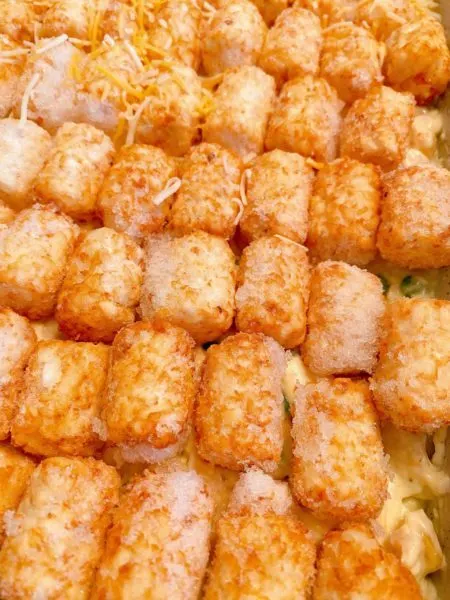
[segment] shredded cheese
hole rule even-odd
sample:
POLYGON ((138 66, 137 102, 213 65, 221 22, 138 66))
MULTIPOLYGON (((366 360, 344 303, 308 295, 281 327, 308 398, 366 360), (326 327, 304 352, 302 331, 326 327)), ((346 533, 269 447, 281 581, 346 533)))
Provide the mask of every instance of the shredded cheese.
POLYGON ((50 50, 55 48, 64 43, 70 38, 67 34, 63 34, 51 40, 47 43, 40 47, 36 49, 36 54, 42 54, 50 50))
POLYGON ((17 49, 10 50, 6 50, 0 51, 0 56, 1 58, 6 57, 18 57, 20 56, 29 54, 30 50, 23 48, 15 48, 17 49))
POLYGON ((115 42, 113 38, 108 34, 107 33, 104 37, 103 42, 104 43, 110 47, 114 47, 115 46, 115 42))
POLYGON ((140 100, 143 100, 143 92, 135 88, 116 74, 115 73, 100 65, 97 65, 97 70, 102 73, 105 77, 109 79, 117 86, 122 89, 127 91, 128 94, 135 97, 140 100))
POLYGON ((244 210, 244 206, 242 202, 239 198, 233 198, 233 202, 234 201, 238 204, 239 208, 239 211, 233 223, 234 226, 237 226, 239 223, 243 214, 244 210))
POLYGON ((144 66, 135 48, 127 41, 126 42, 125 40, 124 45, 131 57, 138 70, 142 71, 144 70, 144 66))
POLYGON ((158 206, 162 204, 165 200, 176 193, 180 189, 181 185, 181 179, 177 177, 173 177, 168 180, 164 189, 154 196, 153 203, 158 206))
POLYGON ((244 207, 247 206, 248 202, 246 194, 246 185, 248 177, 251 173, 250 169, 245 169, 243 173, 242 174, 240 184, 240 196, 242 203, 244 207))
POLYGON ((150 103, 151 98, 147 97, 143 101, 139 106, 136 111, 129 123, 129 126, 125 143, 125 145, 131 145, 134 141, 136 133, 138 123, 141 116, 146 107, 150 103))
POLYGON ((309 157, 307 157, 305 162, 310 166, 317 170, 318 170, 322 169, 325 165, 324 163, 315 161, 315 160, 309 157))
POLYGON ((297 242, 296 242, 293 240, 280 234, 274 234, 274 237, 276 237, 286 242, 289 242, 299 247, 304 250, 308 251, 308 249, 304 246, 297 242))
POLYGON ((38 83, 41 76, 37 73, 35 73, 28 84, 23 95, 21 103, 20 119, 20 123, 22 126, 26 123, 28 115, 28 104, 33 90, 38 83))

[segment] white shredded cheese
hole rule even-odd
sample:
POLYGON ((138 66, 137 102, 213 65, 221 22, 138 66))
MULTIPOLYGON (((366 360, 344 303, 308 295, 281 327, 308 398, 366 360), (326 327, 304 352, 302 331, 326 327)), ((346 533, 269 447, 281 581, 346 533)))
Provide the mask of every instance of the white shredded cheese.
POLYGON ((38 83, 41 76, 37 73, 35 73, 28 84, 23 95, 21 103, 20 120, 20 124, 23 125, 26 123, 28 114, 28 104, 33 90, 38 83))
POLYGON ((177 177, 173 177, 168 180, 163 190, 156 194, 153 199, 153 203, 158 206, 162 204, 165 200, 176 193, 180 189, 181 185, 181 179, 177 177))
POLYGON ((274 237, 276 237, 286 242, 289 242, 303 249, 304 250, 308 251, 308 248, 305 247, 299 243, 292 240, 291 239, 280 234, 274 234, 274 237))
POLYGON ((136 50, 128 41, 124 41, 124 45, 138 69, 138 70, 142 71, 144 70, 144 66, 139 57, 136 50))
POLYGON ((244 206, 241 200, 237 198, 233 198, 233 200, 237 203, 239 207, 239 211, 234 221, 233 225, 235 226, 239 225, 237 224, 239 223, 244 211, 244 206))
POLYGON ((5 50, 0 52, 0 56, 1 58, 6 57, 15 57, 29 54, 29 50, 24 48, 15 48, 17 49, 9 50, 5 50))
POLYGON ((141 116, 146 107, 152 98, 148 97, 143 100, 143 101, 139 106, 136 111, 133 117, 130 119, 128 129, 125 145, 130 145, 134 143, 134 140, 138 123, 141 116))
POLYGON ((107 45, 111 47, 113 47, 115 46, 115 42, 113 38, 108 34, 107 33, 104 37, 103 42, 107 45))
POLYGON ((240 196, 242 203, 244 207, 247 206, 248 202, 246 194, 246 184, 249 173, 250 175, 250 171, 251 170, 247 169, 242 173, 240 184, 240 196))
POLYGON ((36 54, 41 54, 46 52, 51 49, 53 49, 67 41, 69 38, 67 34, 63 34, 51 40, 50 41, 39 48, 36 49, 36 54))

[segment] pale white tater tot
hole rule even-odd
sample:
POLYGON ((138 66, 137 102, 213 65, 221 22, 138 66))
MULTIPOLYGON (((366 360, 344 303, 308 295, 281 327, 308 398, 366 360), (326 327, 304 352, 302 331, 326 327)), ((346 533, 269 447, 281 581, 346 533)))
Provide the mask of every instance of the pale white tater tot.
POLYGON ((42 203, 54 203, 66 214, 77 220, 92 220, 95 216, 97 197, 105 176, 111 165, 115 153, 112 141, 104 132, 90 125, 66 122, 57 132, 53 141, 53 148, 43 168, 39 173, 33 189, 36 200, 42 203))
POLYGON ((17 409, 19 392, 22 387, 24 372, 29 358, 37 342, 36 335, 29 321, 8 308, 0 308, 0 440, 6 439, 10 432, 11 422, 17 409))
POLYGON ((327 260, 338 260, 363 267, 376 257, 376 236, 380 218, 381 183, 379 169, 375 166, 344 157, 327 164, 317 173, 310 203, 308 236, 307 243, 312 259, 316 262, 327 260))
POLYGON ((45 162, 51 151, 52 145, 52 140, 48 132, 32 121, 22 121, 10 118, 0 119, 0 198, 12 208, 18 210, 28 207, 33 203, 32 187, 35 180, 42 169, 45 162))
POLYGON ((385 304, 381 282, 377 276, 362 269, 342 262, 327 261, 319 263, 313 270, 311 280, 311 290, 307 322, 308 332, 302 350, 303 359, 308 368, 314 373, 321 376, 366 373, 372 373, 377 361, 385 304))
POLYGON ((93 426, 94 421, 99 417, 108 364, 109 349, 106 345, 57 340, 47 340, 38 342, 29 360, 18 399, 18 406, 11 428, 11 438, 13 445, 18 446, 28 453, 43 456, 92 456, 103 444, 93 426))
POLYGON ((7 513, 5 532, 7 536, 0 552, 0 596, 15 600, 43 596, 49 598, 63 597, 68 599, 87 598, 92 587, 95 571, 103 551, 105 535, 111 519, 111 509, 117 504, 120 481, 119 475, 114 468, 94 459, 64 458, 47 458, 36 468, 31 476, 30 483, 17 509, 7 513))
POLYGON ((322 44, 322 31, 319 18, 313 13, 296 5, 281 13, 267 35, 259 60, 259 66, 272 75, 280 86, 286 81, 300 75, 308 74, 317 75, 319 68, 319 61, 322 44))
POLYGON ((415 101, 413 95, 399 93, 386 86, 372 88, 365 97, 357 100, 352 104, 344 118, 340 138, 340 150, 341 156, 346 156, 363 162, 375 164, 388 171, 397 167, 404 158, 409 142, 414 114, 415 101))
POLYGON ((201 231, 196 231, 181 237, 177 237, 167 234, 149 236, 146 246, 145 269, 140 308, 143 319, 160 323, 167 322, 187 330, 199 344, 214 340, 231 328, 236 303, 234 297, 236 273, 235 257, 227 242, 221 238, 201 231))
POLYGON ((236 298, 236 326, 239 331, 263 333, 273 338, 285 348, 294 348, 304 341, 306 330, 306 312, 308 303, 310 274, 307 249, 281 236, 271 236, 257 239, 244 249, 239 265, 236 298))
POLYGON ((387 468, 376 412, 372 402, 368 382, 361 380, 335 378, 297 387, 292 433, 293 439, 293 457, 290 483, 295 499, 320 517, 346 521, 364 521, 378 515, 387 496, 387 468))
POLYGON ((377 246, 383 258, 399 265, 410 268, 440 268, 450 265, 450 236, 449 225, 450 203, 450 175, 448 170, 428 162, 396 170, 383 178, 383 199, 381 205, 381 221, 377 237, 377 246))
POLYGON ((269 476, 259 471, 253 470, 241 475, 233 490, 228 508, 218 521, 212 560, 204 595, 205 600, 216 600, 220 598, 231 598, 236 599, 243 595, 248 598, 263 598, 270 588, 271 597, 286 600, 293 598, 302 599, 308 597, 314 580, 316 551, 315 544, 308 530, 290 510, 292 500, 286 483, 275 481, 269 476))
POLYGON ((250 0, 233 0, 226 3, 213 14, 211 18, 204 21, 201 44, 203 70, 208 75, 214 75, 225 71, 231 68, 252 65, 257 63, 266 36, 267 28, 258 10, 250 0))
POLYGON ((265 145, 268 150, 278 149, 298 153, 315 160, 329 162, 336 157, 338 149, 338 138, 341 126, 341 114, 344 104, 339 98, 335 89, 324 79, 307 75, 289 81, 284 85, 274 104, 274 109, 268 124, 265 145))
POLYGON ((268 235, 274 235, 278 234, 301 244, 305 242, 308 229, 308 207, 310 202, 314 177, 314 171, 305 158, 298 154, 279 150, 273 150, 258 157, 249 164, 244 174, 245 179, 242 183, 246 188, 246 204, 239 225, 240 230, 244 237, 249 241, 268 235))
POLYGON ((68 262, 74 250, 80 231, 78 227, 70 218, 55 212, 54 207, 35 206, 20 212, 12 222, 0 229, 0 305, 6 306, 32 319, 40 319, 50 316, 55 308, 57 294, 66 272, 68 262))
POLYGON ((285 364, 284 351, 275 341, 260 334, 239 333, 228 337, 218 345, 213 345, 208 349, 195 414, 195 426, 198 452, 204 460, 229 469, 240 471, 255 466, 269 472, 275 471, 280 460, 283 444, 283 401, 281 382, 285 364))
POLYGON ((135 321, 135 309, 138 304, 142 279, 142 249, 126 235, 105 227, 87 232, 78 245, 68 265, 66 275, 58 296, 55 318, 64 334, 77 341, 110 342, 121 327, 135 321))
POLYGON ((354 524, 328 533, 320 546, 317 564, 317 574, 313 594, 314 600, 327 600, 331 597, 341 598, 346 596, 363 598, 367 600, 377 600, 381 597, 388 599, 405 598, 409 600, 419 600, 423 598, 418 585, 412 574, 402 563, 396 554, 384 549, 378 541, 370 525, 366 524, 354 524))
POLYGON ((158 198, 166 189, 167 184, 177 176, 177 166, 174 158, 170 157, 161 149, 153 146, 141 144, 124 145, 118 152, 114 164, 106 175, 98 197, 97 211, 105 226, 127 234, 139 243, 143 243, 147 235, 162 231, 169 214, 169 199, 158 203, 158 198))
POLYGON ((196 600, 199 595, 209 556, 213 503, 206 482, 194 471, 155 474, 147 472, 128 485, 121 497, 120 503, 114 514, 112 526, 108 533, 104 552, 97 571, 95 583, 91 596, 92 600, 151 597, 155 600, 196 600))
POLYGON ((206 142, 219 144, 241 156, 245 161, 264 151, 264 139, 268 120, 275 97, 275 84, 274 79, 255 66, 244 66, 225 73, 223 80, 214 96, 214 108, 207 117, 203 130, 203 138, 206 142))
POLYGON ((151 323, 139 322, 121 329, 115 338, 112 347, 111 362, 101 417, 105 431, 104 436, 110 445, 117 446, 126 462, 157 462, 168 458, 180 451, 187 438, 189 430, 196 388, 196 379, 194 359, 194 341, 184 329, 165 324, 159 326, 151 323))
POLYGON ((398 427, 413 431, 431 432, 450 423, 450 400, 448 392, 450 377, 450 302, 436 299, 402 298, 389 304, 385 319, 379 361, 373 377, 372 386, 376 407, 383 418, 391 421, 398 427))

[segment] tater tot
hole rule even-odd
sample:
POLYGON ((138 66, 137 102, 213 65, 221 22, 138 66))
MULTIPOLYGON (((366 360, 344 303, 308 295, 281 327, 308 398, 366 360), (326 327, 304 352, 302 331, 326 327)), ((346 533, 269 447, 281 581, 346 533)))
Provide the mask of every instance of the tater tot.
POLYGON ((8 206, 3 202, 0 199, 0 223, 1 225, 5 225, 12 222, 14 219, 16 215, 15 211, 8 206))
POLYGON ((364 98, 356 100, 350 108, 344 119, 340 139, 340 147, 341 155, 377 165, 386 170, 394 169, 404 159, 410 136, 414 114, 415 101, 412 95, 399 93, 386 86, 372 88, 364 98))
POLYGON ((195 471, 156 474, 146 473, 128 486, 113 517, 113 524, 107 535, 105 551, 99 566, 91 600, 121 600, 125 598, 151 598, 157 600, 197 600, 208 561, 213 503, 206 484, 195 471))
POLYGON ((36 17, 34 12, 32 3, 27 0, 1 0, 0 5, 0 33, 6 35, 15 41, 22 42, 25 40, 31 40, 33 36, 33 25, 36 17))
POLYGON ((320 63, 320 75, 328 81, 337 91, 341 99, 350 104, 357 99, 365 96, 372 86, 383 83, 382 68, 385 52, 384 44, 378 42, 368 30, 348 22, 337 24, 324 31, 323 46, 320 63))
MULTIPOLYGON (((99 23, 100 33, 100 38, 109 35, 112 39, 127 40, 132 40, 135 36, 138 30, 137 15, 137 4, 128 0, 106 0, 103 13, 99 23)), ((148 17, 145 10, 146 2, 144 2, 143 25, 148 28, 148 17)))
POLYGON ((39 341, 29 361, 18 402, 18 409, 12 424, 11 433, 12 443, 29 453, 45 456, 90 456, 103 444, 94 430, 95 419, 99 417, 103 390, 105 385, 109 351, 107 346, 56 340, 39 341))
POLYGON ((387 52, 385 64, 385 71, 387 83, 397 90, 413 93, 419 105, 429 103, 445 90, 450 79, 450 52, 448 48, 443 27, 435 18, 429 17, 412 24, 406 24, 396 30, 388 39, 386 43, 387 52))
POLYGON ((284 10, 291 4, 292 0, 251 0, 253 4, 257 7, 263 17, 263 18, 268 26, 272 25, 280 13, 284 10))
POLYGON ((0 444, 0 484, 2 491, 0 498, 0 546, 4 540, 4 517, 6 512, 15 510, 28 485, 31 476, 36 466, 34 462, 17 450, 10 446, 5 444, 0 444))
POLYGON ((366 271, 342 262, 325 261, 319 264, 312 272, 311 289, 307 324, 308 332, 302 350, 303 361, 314 374, 325 376, 335 374, 353 374, 362 372, 371 373, 375 366, 380 343, 381 323, 385 307, 382 284, 378 277, 366 271))
POLYGON ((274 480, 271 476, 258 469, 251 469, 246 472, 241 474, 232 491, 227 509, 227 513, 234 514, 262 514, 273 513, 279 515, 291 514, 294 506, 293 499, 287 482, 274 480))
POLYGON ((379 362, 374 374, 372 385, 376 407, 383 417, 393 422, 397 427, 415 431, 431 432, 450 423, 450 301, 434 299, 399 299, 388 305, 388 309, 385 317, 379 362))
POLYGON ((383 178, 383 200, 381 204, 381 222, 377 238, 377 244, 382 257, 396 264, 411 268, 438 268, 450 265, 450 230, 449 226, 450 204, 450 174, 448 170, 429 163, 398 169, 383 178))
POLYGON ((148 234, 162 231, 168 215, 168 201, 155 205, 154 200, 158 194, 164 190, 169 180, 177 175, 177 170, 175 160, 167 155, 160 148, 139 144, 121 147, 114 164, 107 174, 100 192, 98 200, 98 212, 105 226, 127 234, 140 244, 148 234))
POLYGON ((207 118, 203 128, 203 141, 215 143, 235 152, 245 160, 263 152, 266 129, 268 120, 275 97, 275 84, 274 79, 255 66, 245 66, 226 73, 214 97, 214 108, 207 118))
POLYGON ((286 348, 293 348, 303 342, 306 330, 306 315, 309 293, 309 268, 307 250, 291 240, 277 236, 258 239, 245 248, 239 265, 236 298, 236 326, 239 331, 262 333, 273 338, 286 348))
POLYGON ((0 229, 0 305, 8 306, 31 319, 40 319, 50 316, 54 310, 58 290, 63 280, 69 258, 72 253, 80 230, 68 217, 55 213, 53 209, 37 206, 24 210, 6 227, 0 229))
POLYGON ((198 452, 204 460, 234 470, 241 471, 253 465, 267 472, 273 472, 280 461, 283 443, 283 413, 281 383, 285 360, 283 350, 275 341, 260 334, 249 334, 241 333, 230 337, 208 349, 201 388, 196 407, 195 422, 198 452))
POLYGON ((193 69, 175 61, 158 63, 157 60, 150 70, 157 72, 148 80, 151 90, 152 86, 155 92, 146 96, 144 108, 136 128, 136 142, 158 146, 170 155, 179 156, 186 154, 197 137, 204 98, 204 92, 200 78, 193 69))
POLYGON ((223 72, 231 68, 252 65, 257 63, 267 32, 267 28, 258 10, 250 0, 233 0, 216 10, 211 19, 205 19, 202 34, 202 62, 204 71, 208 76, 223 72))
POLYGON ((110 342, 121 327, 135 321, 135 308, 138 303, 142 278, 142 250, 127 236, 108 228, 102 228, 89 231, 81 241, 68 264, 67 273, 58 296, 55 317, 62 331, 69 337, 76 340, 99 342, 110 342))
POLYGON ((279 150, 274 150, 258 157, 250 164, 245 174, 246 192, 247 203, 239 224, 240 230, 246 239, 250 241, 268 235, 281 235, 299 243, 305 243, 308 227, 308 208, 311 195, 314 176, 313 168, 300 155, 279 150))
POLYGON ((50 458, 43 461, 33 472, 29 486, 15 512, 7 512, 5 519, 6 539, 0 552, 0 597, 12 600, 22 600, 35 598, 78 600, 88 600, 95 570, 102 552, 106 530, 110 523, 110 513, 113 506, 117 504, 120 479, 115 469, 91 458, 86 459, 50 458))
POLYGON ((356 8, 360 1, 361 0, 296 0, 296 4, 311 11, 320 17, 323 28, 342 21, 353 21, 355 16, 356 8))
POLYGON ((43 168, 39 173, 34 185, 34 193, 37 200, 42 203, 53 202, 65 213, 75 219, 82 220, 92 220, 95 214, 97 197, 105 176, 112 163, 114 152, 114 147, 110 138, 102 131, 86 124, 66 123, 57 131, 54 141, 54 145, 48 159, 43 168))
POLYGON ((356 9, 354 17, 355 22, 359 25, 368 25, 374 34, 378 39, 385 40, 397 29, 405 23, 411 23, 423 17, 425 12, 423 7, 424 3, 414 0, 361 0, 356 2, 356 9))
POLYGON ((229 246, 225 240, 201 231, 197 231, 179 238, 173 237, 166 234, 150 236, 147 241, 144 281, 141 297, 141 312, 144 320, 151 320, 159 323, 167 321, 188 331, 198 343, 213 341, 231 327, 234 314, 234 298, 236 271, 235 258, 229 246))
POLYGON ((154 12, 154 21, 149 26, 147 32, 147 43, 158 50, 149 49, 149 54, 159 59, 162 54, 179 61, 197 71, 200 63, 200 29, 202 14, 198 3, 194 0, 167 0, 159 4, 160 8, 154 12))
POLYGON ((23 383, 23 375, 30 355, 37 341, 36 334, 27 319, 6 308, 0 308, 0 440, 4 440, 9 435, 11 422, 17 407, 17 398, 23 383))
POLYGON ((102 415, 102 419, 106 427, 106 438, 109 443, 119 446, 127 462, 156 462, 174 455, 186 439, 194 400, 195 389, 194 342, 187 332, 182 329, 165 324, 159 326, 141 322, 123 328, 115 338, 112 348, 111 364, 102 415))
POLYGON ((170 227, 180 233, 189 233, 196 230, 202 230, 227 239, 231 238, 234 234, 241 210, 242 203, 239 190, 242 164, 238 156, 216 144, 203 143, 193 147, 181 165, 181 187, 172 203, 169 221, 170 227))
POLYGON ((304 525, 293 514, 286 514, 291 502, 285 483, 275 482, 268 476, 257 472, 251 471, 242 475, 233 491, 229 508, 218 522, 213 556, 204 593, 204 600, 238 600, 242 598, 257 600, 270 597, 278 600, 305 599, 309 597, 314 577, 314 565, 316 554, 315 543, 304 525))
MULTIPOLYGON (((124 94, 134 83, 137 75, 140 70, 132 46, 126 41, 119 40, 112 43, 102 42, 95 51, 83 56, 80 61, 75 61, 75 65, 72 64, 72 71, 79 90, 102 104, 112 111, 116 112, 122 109, 124 104, 124 94)), ((110 133, 108 128, 99 124, 98 127, 110 133)), ((138 98, 134 97, 134 102, 140 98, 138 94, 138 98)))
POLYGON ((66 34, 71 37, 82 39, 87 39, 89 35, 90 19, 90 6, 93 0, 53 0, 43 16, 39 31, 40 37, 51 37, 66 34))
POLYGON ((384 549, 377 541, 369 525, 365 524, 354 524, 344 529, 331 531, 326 535, 319 551, 317 567, 317 574, 313 596, 314 600, 328 600, 332 598, 360 598, 366 600, 398 600, 404 598, 410 600, 421 600, 422 596, 417 583, 410 571, 404 566, 396 555, 384 549))
POLYGON ((376 255, 376 235, 379 222, 381 183, 377 167, 347 158, 342 158, 325 165, 317 174, 314 186, 314 191, 310 202, 308 239, 307 243, 312 259, 316 261, 333 260, 342 261, 361 266, 368 264, 376 255))
POLYGON ((292 473, 290 479, 291 487, 296 500, 319 516, 342 520, 364 520, 375 517, 379 513, 387 495, 387 477, 386 462, 376 413, 367 381, 338 378, 331 380, 325 380, 297 387, 292 433, 293 443, 292 473))
POLYGON ((311 12, 296 5, 282 12, 277 19, 274 26, 268 32, 259 60, 259 66, 275 78, 279 86, 289 79, 302 75, 309 74, 316 75, 319 67, 319 60, 322 43, 322 33, 319 18, 311 12))
MULTIPOLYGON (((48 39, 38 42, 31 50, 24 69, 17 86, 13 106, 13 116, 19 116, 25 106, 26 92, 30 90, 27 111, 28 118, 39 123, 42 127, 53 134, 60 126, 69 121, 86 121, 88 115, 92 120, 96 115, 92 106, 88 114, 79 105, 77 90, 77 83, 73 78, 71 72, 74 65, 79 63, 84 55, 82 51, 77 48, 68 41, 43 50, 45 46, 54 43, 54 39, 48 39)), ((106 111, 106 105, 101 108, 102 113, 106 111)))
POLYGON ((6 60, 0 63, 0 119, 5 118, 10 112, 12 108, 19 79, 24 66, 27 50, 17 42, 11 39, 6 35, 0 33, 0 57, 4 52, 6 60))
POLYGON ((14 209, 19 210, 29 206, 33 201, 31 191, 34 180, 41 170, 47 157, 51 151, 52 143, 51 136, 34 122, 7 118, 0 120, 0 197, 14 209))
POLYGON ((279 149, 298 153, 316 160, 329 162, 336 157, 339 133, 341 126, 341 111, 345 104, 338 97, 336 90, 330 86, 326 80, 308 75, 287 82, 283 87, 280 94, 275 102, 273 112, 268 124, 265 145, 268 150, 279 149))

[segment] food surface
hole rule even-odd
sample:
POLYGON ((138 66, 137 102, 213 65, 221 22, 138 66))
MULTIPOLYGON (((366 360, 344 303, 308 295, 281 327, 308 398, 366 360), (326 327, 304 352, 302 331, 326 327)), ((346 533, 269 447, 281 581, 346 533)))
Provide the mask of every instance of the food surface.
POLYGON ((449 600, 450 492, 450 188, 448 127, 441 112, 450 80, 450 50, 436 0, 0 0, 0 600, 449 600))

